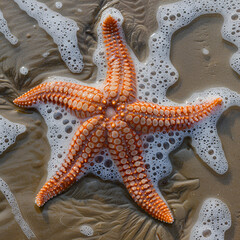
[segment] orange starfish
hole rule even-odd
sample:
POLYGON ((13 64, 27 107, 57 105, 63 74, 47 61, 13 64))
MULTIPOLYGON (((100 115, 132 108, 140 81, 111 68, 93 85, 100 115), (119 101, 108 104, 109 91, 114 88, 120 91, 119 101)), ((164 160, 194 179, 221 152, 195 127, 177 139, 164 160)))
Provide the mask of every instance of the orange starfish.
POLYGON ((71 83, 63 82, 50 82, 44 83, 32 89, 13 101, 20 107, 30 107, 38 102, 51 102, 69 108, 78 117, 85 120, 76 132, 73 138, 67 155, 61 167, 51 179, 47 181, 38 194, 36 198, 36 204, 41 207, 50 199, 67 189, 83 175, 84 175, 86 164, 94 158, 100 151, 103 147, 108 147, 111 156, 117 166, 127 190, 136 203, 153 217, 165 222, 170 223, 174 221, 170 209, 157 192, 147 175, 142 156, 142 143, 140 135, 144 133, 148 133, 157 131, 182 130, 190 127, 196 122, 209 115, 213 108, 222 102, 222 98, 217 98, 211 101, 196 105, 182 106, 162 106, 137 100, 136 79, 134 64, 120 33, 120 27, 117 21, 110 15, 104 19, 102 26, 102 31, 106 51, 108 68, 103 90, 71 83))

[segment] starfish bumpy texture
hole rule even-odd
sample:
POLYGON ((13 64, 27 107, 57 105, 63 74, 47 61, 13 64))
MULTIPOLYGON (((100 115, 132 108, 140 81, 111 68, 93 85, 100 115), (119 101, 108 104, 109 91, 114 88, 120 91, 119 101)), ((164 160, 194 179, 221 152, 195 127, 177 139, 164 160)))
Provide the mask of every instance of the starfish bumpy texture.
POLYGON ((32 89, 18 98, 14 100, 15 104, 21 107, 30 107, 39 102, 51 102, 65 107, 72 110, 72 113, 85 121, 80 125, 73 138, 66 158, 60 169, 56 172, 54 176, 48 180, 39 192, 36 198, 36 203, 39 207, 44 205, 47 201, 67 189, 82 176, 84 175, 86 163, 90 161, 104 148, 108 148, 112 158, 117 166, 124 183, 130 195, 138 205, 156 219, 169 223, 173 223, 174 219, 168 206, 157 192, 148 176, 142 156, 142 145, 141 134, 173 130, 183 130, 191 127, 197 122, 208 116, 216 107, 222 103, 222 98, 217 98, 198 104, 186 106, 162 106, 157 104, 140 101, 137 98, 137 83, 134 65, 127 47, 124 42, 120 33, 121 28, 116 20, 109 14, 102 23, 102 33, 104 41, 107 64, 107 75, 102 89, 97 89, 92 87, 84 86, 68 82, 46 82, 32 89))

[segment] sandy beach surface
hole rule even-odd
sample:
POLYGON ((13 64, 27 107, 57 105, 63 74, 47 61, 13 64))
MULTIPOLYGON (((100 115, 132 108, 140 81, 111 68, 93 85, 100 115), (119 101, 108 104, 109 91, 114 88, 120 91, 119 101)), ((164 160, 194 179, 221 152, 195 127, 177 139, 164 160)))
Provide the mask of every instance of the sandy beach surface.
MULTIPOLYGON (((131 198, 123 185, 117 182, 104 181, 90 174, 76 183, 66 192, 51 200, 42 208, 38 208, 34 202, 35 196, 47 178, 47 166, 51 150, 46 136, 47 126, 39 112, 34 109, 19 109, 12 102, 16 97, 40 83, 47 77, 54 75, 72 77, 82 82, 94 82, 97 74, 97 69, 92 60, 93 54, 97 44, 96 28, 103 9, 107 7, 114 7, 121 11, 124 18, 123 28, 127 42, 141 62, 149 55, 148 40, 157 28, 156 13, 159 6, 174 1, 146 0, 131 1, 127 0, 116 1, 84 0, 61 1, 63 5, 61 9, 57 9, 54 1, 41 0, 50 8, 75 21, 79 28, 77 35, 80 50, 83 56, 85 66, 82 72, 78 74, 72 74, 61 59, 56 45, 46 32, 38 26, 37 22, 20 9, 14 1, 6 1, 0 0, 0 6, 9 27, 18 38, 20 42, 14 47, 0 34, 0 114, 9 120, 26 126, 26 132, 17 137, 16 143, 9 147, 0 157, 0 176, 8 185, 16 199, 23 217, 38 239, 59 240, 79 239, 104 240, 188 240, 192 228, 198 217, 198 213, 204 200, 210 197, 220 198, 228 207, 232 217, 232 225, 225 235, 225 240, 237 240, 240 233, 240 192, 239 188, 240 176, 240 107, 233 107, 226 111, 218 121, 217 128, 230 169, 223 175, 219 175, 212 171, 196 154, 190 144, 192 139, 185 139, 182 145, 169 155, 174 169, 171 175, 159 182, 159 187, 172 210, 175 218, 174 224, 166 224, 154 219, 137 206, 131 198), (92 237, 84 235, 82 229, 89 225, 93 231, 92 237), (22 75, 18 70, 25 65, 29 71, 27 75, 22 75), (48 53, 44 58, 43 53, 48 53)), ((195 92, 204 90, 211 87, 224 86, 240 93, 240 76, 229 66, 229 59, 237 49, 234 45, 222 39, 221 30, 223 19, 220 15, 206 15, 198 18, 188 25, 178 31, 173 35, 171 48, 171 60, 179 74, 179 80, 167 90, 167 97, 173 101, 181 103, 195 92)), ((15 219, 11 208, 4 195, 0 191, 0 239, 20 240, 27 239, 15 219)))

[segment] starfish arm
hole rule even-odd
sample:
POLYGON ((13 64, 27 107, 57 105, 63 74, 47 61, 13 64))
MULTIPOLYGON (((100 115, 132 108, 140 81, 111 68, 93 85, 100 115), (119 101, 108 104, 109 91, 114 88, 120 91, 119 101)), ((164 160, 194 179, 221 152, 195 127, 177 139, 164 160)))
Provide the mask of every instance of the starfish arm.
POLYGON ((26 93, 14 100, 15 104, 21 107, 30 107, 38 102, 38 101, 55 103, 66 107, 74 111, 75 114, 79 117, 84 118, 99 114, 102 112, 103 93, 99 90, 92 87, 84 86, 72 83, 66 82, 48 82, 41 84, 30 90, 26 93))
POLYGON ((89 162, 95 155, 99 153, 104 144, 105 140, 105 128, 102 123, 102 116, 96 116, 84 122, 78 129, 75 134, 73 138, 66 158, 60 169, 56 173, 53 177, 49 179, 41 189, 37 195, 35 201, 38 206, 42 206, 50 199, 59 194, 67 189, 81 177, 85 172, 89 162))
POLYGON ((123 179, 124 185, 125 183, 127 189, 131 196, 137 204, 152 216, 157 219, 168 223, 172 223, 174 221, 170 210, 166 204, 158 194, 153 185, 151 181, 147 176, 143 161, 141 156, 142 152, 141 148, 142 144, 141 140, 138 134, 129 127, 125 121, 117 120, 111 123, 108 127, 108 134, 109 150, 112 158, 115 162, 123 179))
POLYGON ((104 91, 108 100, 114 101, 125 102, 130 102, 136 99, 136 77, 134 65, 129 52, 123 40, 120 32, 120 28, 117 21, 113 17, 109 15, 104 21, 102 25, 102 32, 104 40, 105 47, 107 58, 106 56, 108 66, 107 75, 106 79, 104 83, 104 91))
POLYGON ((166 130, 167 131, 171 129, 174 130, 182 130, 191 127, 195 123, 208 116, 214 109, 218 105, 222 104, 222 98, 218 98, 207 102, 194 105, 182 106, 161 106, 157 104, 143 102, 139 101, 134 103, 127 106, 127 111, 125 115, 125 119, 135 130, 143 133, 147 133, 166 130))

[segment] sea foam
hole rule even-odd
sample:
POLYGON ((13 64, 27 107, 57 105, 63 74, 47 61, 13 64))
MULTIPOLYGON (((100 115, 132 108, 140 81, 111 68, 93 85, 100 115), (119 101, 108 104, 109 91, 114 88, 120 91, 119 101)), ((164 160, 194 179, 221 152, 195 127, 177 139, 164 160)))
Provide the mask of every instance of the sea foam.
POLYGON ((90 237, 88 236, 93 236, 94 232, 91 226, 87 225, 83 224, 85 225, 81 225, 79 228, 81 233, 84 235, 90 237))
POLYGON ((215 198, 208 198, 210 199, 205 200, 200 210, 198 219, 191 231, 190 240, 224 240, 224 235, 226 231, 230 228, 231 224, 231 215, 227 205, 220 200, 215 198))
POLYGON ((9 28, 8 27, 7 22, 3 15, 2 11, 0 9, 0 32, 4 34, 5 38, 13 45, 16 45, 18 42, 18 38, 12 34, 9 28))
POLYGON ((25 235, 28 239, 36 238, 35 234, 33 232, 27 223, 24 219, 22 215, 15 197, 8 186, 6 182, 1 178, 0 179, 0 190, 6 198, 10 206, 11 206, 12 212, 16 221, 22 230, 25 235))
POLYGON ((83 62, 83 58, 80 52, 78 45, 77 32, 79 29, 75 21, 61 15, 61 14, 54 11, 48 8, 46 4, 39 2, 35 0, 14 0, 19 6, 23 10, 30 16, 34 18, 38 22, 39 26, 45 30, 53 39, 57 46, 63 60, 71 71, 74 73, 78 73, 82 71, 84 65, 83 62))
POLYGON ((15 142, 17 136, 22 133, 26 131, 26 127, 23 125, 15 123, 12 122, 0 115, 0 154, 1 154, 10 146, 15 142))

